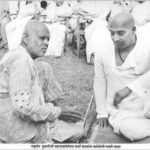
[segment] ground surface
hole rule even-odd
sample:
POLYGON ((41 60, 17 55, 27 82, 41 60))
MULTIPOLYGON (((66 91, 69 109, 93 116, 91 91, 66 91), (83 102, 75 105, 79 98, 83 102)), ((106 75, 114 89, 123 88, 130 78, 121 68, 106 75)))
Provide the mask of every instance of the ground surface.
POLYGON ((93 65, 88 65, 86 62, 86 57, 83 55, 82 54, 80 58, 72 52, 76 49, 72 47, 74 46, 69 45, 71 46, 68 46, 67 50, 64 55, 58 59, 53 57, 45 57, 41 59, 47 62, 51 65, 58 80, 62 87, 65 94, 63 97, 64 100, 60 102, 59 103, 63 106, 67 106, 72 107, 83 114, 85 114, 87 107, 91 97, 93 94, 93 65))

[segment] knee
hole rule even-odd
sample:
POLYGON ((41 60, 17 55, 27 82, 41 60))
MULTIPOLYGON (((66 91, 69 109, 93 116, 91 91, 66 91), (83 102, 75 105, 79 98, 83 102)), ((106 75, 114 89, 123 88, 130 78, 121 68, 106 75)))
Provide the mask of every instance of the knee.
POLYGON ((148 136, 150 136, 150 121, 148 119, 142 118, 128 118, 130 119, 126 119, 121 122, 120 126, 120 130, 121 134, 122 134, 127 138, 131 140, 131 141, 138 140, 142 139, 148 136))

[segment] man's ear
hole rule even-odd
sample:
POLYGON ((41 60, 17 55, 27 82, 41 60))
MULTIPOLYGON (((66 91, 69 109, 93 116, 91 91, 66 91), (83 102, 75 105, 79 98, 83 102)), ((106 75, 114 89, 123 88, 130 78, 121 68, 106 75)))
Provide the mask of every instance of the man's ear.
POLYGON ((136 26, 134 26, 133 29, 134 32, 136 32, 136 26))

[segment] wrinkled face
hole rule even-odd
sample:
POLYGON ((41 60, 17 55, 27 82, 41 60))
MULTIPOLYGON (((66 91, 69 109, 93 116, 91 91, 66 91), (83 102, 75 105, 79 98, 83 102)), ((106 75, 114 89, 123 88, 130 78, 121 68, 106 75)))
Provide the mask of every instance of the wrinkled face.
POLYGON ((135 38, 135 30, 134 32, 133 28, 122 27, 118 28, 120 27, 116 28, 111 28, 110 26, 109 30, 111 35, 111 38, 116 48, 121 48, 123 49, 128 47, 133 44, 133 40, 134 41, 133 39, 135 38))
POLYGON ((32 58, 34 59, 39 57, 44 56, 45 53, 48 47, 49 37, 49 32, 47 28, 43 26, 44 27, 42 27, 35 31, 31 32, 32 33, 28 35, 27 40, 27 48, 32 58))

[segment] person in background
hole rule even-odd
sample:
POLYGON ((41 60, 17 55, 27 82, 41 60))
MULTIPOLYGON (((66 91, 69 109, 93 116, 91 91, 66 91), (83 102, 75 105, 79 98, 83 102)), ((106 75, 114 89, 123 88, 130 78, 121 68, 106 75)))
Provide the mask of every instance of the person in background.
POLYGON ((23 31, 26 23, 30 20, 35 19, 33 20, 38 20, 38 16, 40 11, 39 10, 38 4, 37 1, 27 1, 26 3, 23 1, 20 2, 24 4, 22 5, 24 6, 20 7, 20 10, 16 18, 7 24, 6 29, 6 33, 8 41, 8 46, 9 50, 17 48, 20 44, 21 42, 23 31))
POLYGON ((51 40, 49 42, 49 46, 45 55, 48 56, 50 55, 55 57, 58 58, 62 55, 64 47, 65 37, 66 29, 67 31, 66 27, 65 22, 66 24, 66 18, 71 17, 72 13, 72 11, 69 4, 66 1, 62 0, 55 0, 57 1, 52 1, 48 7, 47 8, 47 16, 45 21, 48 28, 50 32, 51 38, 51 40))
POLYGON ((148 1, 141 1, 143 2, 138 2, 138 4, 133 7, 135 8, 133 8, 131 13, 135 20, 135 24, 138 26, 142 26, 149 22, 150 20, 150 8, 149 10, 150 6, 150 2, 148 1))
POLYGON ((10 14, 13 20, 15 17, 16 17, 19 11, 19 8, 20 2, 23 3, 19 0, 17 1, 9 1, 7 2, 9 6, 10 14))
POLYGON ((10 15, 9 6, 8 2, 2 1, 0 1, 0 47, 1 51, 2 49, 6 52, 8 49, 8 43, 6 33, 6 26, 11 20, 10 15))

